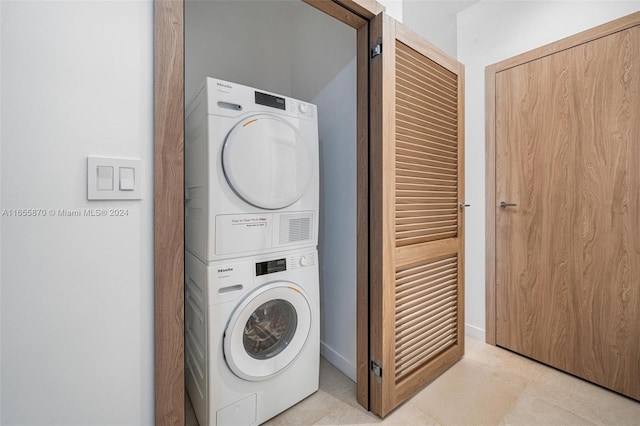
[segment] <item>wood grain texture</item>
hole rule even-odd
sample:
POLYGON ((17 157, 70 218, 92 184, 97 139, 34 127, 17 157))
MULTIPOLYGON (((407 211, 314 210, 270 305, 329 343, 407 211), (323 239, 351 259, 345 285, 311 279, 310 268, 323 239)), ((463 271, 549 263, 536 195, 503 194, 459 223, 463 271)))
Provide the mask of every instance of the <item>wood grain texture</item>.
POLYGON ((395 204, 396 212, 395 241, 396 245, 395 318, 395 403, 398 404, 435 378, 446 368, 441 362, 446 359, 452 363, 461 358, 464 350, 463 289, 463 258, 463 235, 464 221, 458 205, 463 199, 464 135, 461 131, 464 104, 461 92, 464 88, 462 67, 437 51, 432 52, 433 47, 419 39, 410 31, 398 30, 396 45, 396 181, 395 204))
POLYGON ((485 239, 485 247, 486 251, 485 264, 485 339, 487 344, 496 345, 496 314, 495 259, 496 241, 495 237, 497 205, 496 197, 495 140, 495 85, 496 71, 495 67, 491 66, 485 70, 485 117, 486 123, 485 144, 485 214, 486 218, 485 239))
POLYGON ((381 361, 383 366, 382 384, 370 375, 370 410, 383 417, 394 408, 393 380, 394 334, 393 318, 394 292, 393 283, 395 278, 394 205, 395 182, 394 175, 395 128, 393 124, 395 115, 395 88, 393 83, 395 72, 395 30, 396 22, 385 14, 380 14, 370 21, 370 45, 374 45, 378 40, 382 38, 384 53, 370 60, 370 240, 370 355, 372 359, 381 361))
POLYGON ((155 417, 157 425, 183 425, 185 420, 184 405, 184 271, 183 163, 184 123, 183 65, 184 61, 183 40, 183 2, 179 0, 154 0, 154 226, 154 257, 155 293, 154 301, 155 347, 155 417))
MULTIPOLYGON (((599 37, 591 31, 589 41, 496 73, 495 85, 496 199, 518 203, 517 207, 499 210, 496 215, 496 336, 498 344, 636 399, 640 399, 640 234, 640 59, 640 27, 636 26, 599 37)), ((614 22, 599 29, 618 28, 614 22)), ((628 25, 629 17, 620 22, 628 25)))
POLYGON ((395 320, 395 381, 399 382, 443 351, 455 345, 457 341, 457 316, 458 260, 456 255, 426 262, 410 267, 398 267, 396 271, 395 320))
POLYGON ((356 29, 362 28, 368 21, 384 11, 386 7, 374 0, 301 0, 307 3, 348 25, 356 29))
MULTIPOLYGON (((403 25, 398 27, 396 34, 397 40, 405 44, 410 45, 412 49, 428 58, 429 60, 436 63, 445 69, 456 75, 460 73, 463 65, 455 59, 429 42, 407 27, 403 25)), ((441 73, 445 74, 444 70, 435 69, 435 76, 441 73)))
POLYGON ((448 238, 430 242, 423 243, 396 248, 396 265, 399 267, 404 267, 418 264, 424 261, 424 259, 433 259, 439 256, 449 256, 458 253, 459 247, 459 243, 458 238, 448 238))
MULTIPOLYGON (((457 344, 451 350, 453 356, 459 356, 461 359, 465 352, 465 242, 465 215, 466 209, 460 206, 465 203, 465 102, 465 69, 463 65, 459 63, 457 71, 457 112, 458 174, 458 197, 460 212, 458 215, 458 251, 457 255, 458 261, 458 301, 457 324, 458 328, 457 333, 458 337, 457 344)), ((434 360, 431 368, 432 374, 438 374, 438 363, 434 360)), ((453 361, 451 365, 458 361, 453 361)))
MULTIPOLYGON (((347 8, 355 12, 360 15, 366 19, 371 20, 376 16, 382 13, 386 10, 384 6, 380 3, 375 0, 339 0, 337 1, 347 8)), ((333 1, 331 0, 325 0, 328 1, 333 1)))
POLYGON ((457 79, 455 74, 401 42, 396 43, 396 145, 395 154, 396 188, 395 196, 396 210, 395 241, 397 247, 408 246, 455 237, 458 233, 458 168, 457 79))
POLYGON ((601 25, 549 44, 540 47, 492 65, 490 66, 497 72, 503 71, 516 66, 554 54, 597 39, 635 26, 640 22, 640 12, 637 12, 601 25))
MULTIPOLYGON (((319 10, 320 10, 342 22, 356 29, 359 29, 366 25, 368 21, 350 11, 338 3, 328 0, 301 0, 319 10)), ((352 3, 350 2, 340 2, 343 3, 352 3)))
POLYGON ((371 380, 370 405, 373 412, 381 416, 387 414, 461 358, 464 350, 463 337, 463 284, 462 233, 464 222, 458 206, 464 194, 462 179, 464 134, 461 130, 464 102, 460 92, 464 87, 462 66, 390 18, 385 16, 374 20, 371 26, 371 43, 382 37, 383 53, 371 61, 371 239, 371 334, 370 341, 372 358, 382 362, 382 383, 371 380))

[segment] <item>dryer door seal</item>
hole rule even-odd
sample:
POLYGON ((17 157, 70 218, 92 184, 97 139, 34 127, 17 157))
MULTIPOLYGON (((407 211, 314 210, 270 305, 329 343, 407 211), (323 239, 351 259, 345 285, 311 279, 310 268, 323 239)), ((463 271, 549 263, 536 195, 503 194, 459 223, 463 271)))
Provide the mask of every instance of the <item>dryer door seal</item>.
POLYGON ((223 348, 227 365, 240 378, 251 381, 258 381, 266 379, 280 372, 296 359, 306 343, 311 327, 311 310, 308 298, 303 289, 293 283, 281 281, 265 285, 248 295, 234 311, 225 331, 223 348))
POLYGON ((266 114, 260 114, 247 117, 235 125, 226 137, 222 151, 222 167, 227 181, 235 193, 244 201, 256 207, 271 210, 284 208, 296 202, 308 189, 313 173, 311 158, 307 144, 297 130, 289 123, 275 116, 266 114))

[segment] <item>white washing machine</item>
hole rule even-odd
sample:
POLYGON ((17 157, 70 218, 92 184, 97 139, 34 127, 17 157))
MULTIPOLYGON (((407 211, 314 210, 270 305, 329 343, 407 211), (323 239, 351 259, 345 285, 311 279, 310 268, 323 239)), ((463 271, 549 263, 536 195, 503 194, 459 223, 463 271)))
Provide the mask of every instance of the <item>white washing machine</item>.
POLYGON ((190 253, 186 253, 185 341, 186 361, 186 386, 200 425, 257 425, 273 417, 318 390, 319 380, 319 288, 317 250, 313 247, 308 249, 256 256, 212 263, 207 267, 190 253))
POLYGON ((205 263, 215 260, 225 259, 318 245, 319 178, 318 130, 316 105, 218 79, 208 78, 199 93, 187 106, 185 152, 185 222, 186 248, 205 263))

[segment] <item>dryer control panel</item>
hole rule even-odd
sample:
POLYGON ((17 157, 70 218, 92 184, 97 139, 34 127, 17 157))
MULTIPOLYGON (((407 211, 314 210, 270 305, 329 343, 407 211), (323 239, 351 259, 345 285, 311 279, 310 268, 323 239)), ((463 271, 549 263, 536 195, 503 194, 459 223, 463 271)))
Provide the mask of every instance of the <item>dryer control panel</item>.
POLYGON ((317 115, 317 108, 314 104, 293 98, 253 88, 239 84, 208 77, 205 84, 207 93, 208 114, 218 115, 228 117, 235 117, 247 113, 270 112, 296 118, 314 120, 317 115))

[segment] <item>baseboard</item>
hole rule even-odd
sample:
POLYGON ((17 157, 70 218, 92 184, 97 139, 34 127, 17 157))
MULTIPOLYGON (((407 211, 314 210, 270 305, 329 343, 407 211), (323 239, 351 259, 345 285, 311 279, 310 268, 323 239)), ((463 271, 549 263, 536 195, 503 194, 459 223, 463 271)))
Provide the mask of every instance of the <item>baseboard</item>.
POLYGON ((342 372, 354 382, 356 382, 356 365, 350 362, 332 348, 327 345, 321 341, 320 350, 322 356, 328 361, 342 372))
POLYGON ((465 323, 465 334, 469 337, 485 342, 485 330, 467 323, 466 325, 465 323))

